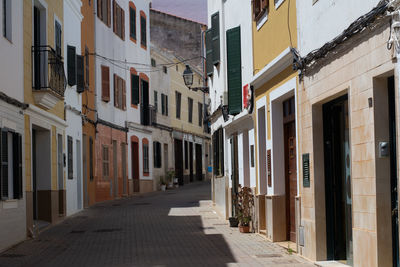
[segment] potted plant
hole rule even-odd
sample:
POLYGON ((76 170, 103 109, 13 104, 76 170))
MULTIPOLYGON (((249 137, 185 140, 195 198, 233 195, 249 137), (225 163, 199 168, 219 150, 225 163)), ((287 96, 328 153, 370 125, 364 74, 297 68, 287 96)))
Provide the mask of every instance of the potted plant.
POLYGON ((168 181, 167 179, 168 188, 173 188, 173 180, 175 176, 175 171, 172 169, 170 169, 167 173, 167 177, 168 181))
POLYGON ((252 209, 254 205, 254 197, 250 188, 246 187, 241 187, 239 184, 239 188, 237 196, 238 210, 239 229, 241 233, 249 233, 250 231, 250 223, 252 219, 252 209))
POLYGON ((234 211, 233 216, 231 217, 229 217, 229 221, 230 227, 238 227, 239 222, 238 217, 237 218, 239 212, 238 208, 237 197, 237 193, 233 194, 232 195, 232 203, 234 211))
POLYGON ((160 181, 160 186, 162 191, 166 191, 166 183, 163 177, 164 176, 161 176, 160 181))

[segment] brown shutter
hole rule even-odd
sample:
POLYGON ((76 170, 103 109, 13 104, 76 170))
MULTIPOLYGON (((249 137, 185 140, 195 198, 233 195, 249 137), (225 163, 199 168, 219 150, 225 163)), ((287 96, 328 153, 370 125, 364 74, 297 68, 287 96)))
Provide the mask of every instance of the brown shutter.
POLYGON ((125 40, 125 19, 124 10, 121 9, 121 19, 122 35, 122 39, 125 40))
POLYGON ((268 8, 269 4, 269 0, 261 0, 261 8, 262 10, 266 10, 268 8))
POLYGON ((97 14, 98 18, 102 19, 102 0, 97 0, 97 14))
POLYGON ((102 1, 107 1, 107 24, 109 28, 111 25, 111 0, 104 0, 102 1))
POLYGON ((272 186, 271 171, 271 150, 267 150, 267 176, 268 186, 270 187, 272 186))
MULTIPOLYGON (((253 20, 257 21, 256 20, 258 19, 261 12, 261 1, 265 1, 263 0, 253 0, 253 20)), ((269 0, 264 0, 267 1, 269 0)))
POLYGON ((102 77, 101 75, 102 83, 102 100, 108 102, 110 99, 110 92, 109 75, 109 68, 105 66, 101 66, 101 71, 102 77))
POLYGON ((125 80, 122 80, 122 105, 123 110, 126 110, 126 84, 125 80))
POLYGON ((114 90, 114 106, 117 107, 118 107, 118 78, 116 74, 114 74, 113 76, 114 80, 113 78, 114 84, 113 88, 114 90))
POLYGON ((116 22, 117 17, 116 13, 117 15, 116 8, 116 2, 117 1, 113 0, 113 30, 115 34, 117 28, 116 25, 117 27, 116 22))

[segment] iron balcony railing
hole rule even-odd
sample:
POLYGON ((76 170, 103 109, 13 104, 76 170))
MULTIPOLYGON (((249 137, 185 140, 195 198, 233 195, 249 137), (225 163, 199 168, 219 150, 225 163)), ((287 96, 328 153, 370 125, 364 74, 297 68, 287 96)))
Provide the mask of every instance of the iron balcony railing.
POLYGON ((59 96, 64 97, 66 86, 66 79, 64 70, 64 66, 62 57, 50 46, 46 45, 47 46, 32 46, 32 88, 35 90, 50 90, 59 96))
POLYGON ((141 124, 147 126, 152 126, 156 124, 157 123, 156 116, 156 110, 155 106, 149 105, 143 105, 141 108, 141 124))

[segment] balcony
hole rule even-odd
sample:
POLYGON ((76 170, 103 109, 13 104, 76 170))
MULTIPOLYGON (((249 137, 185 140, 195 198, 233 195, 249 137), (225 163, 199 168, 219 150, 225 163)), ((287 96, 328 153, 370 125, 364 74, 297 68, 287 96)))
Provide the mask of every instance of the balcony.
POLYGON ((153 106, 149 105, 141 107, 141 124, 145 126, 152 126, 156 125, 157 122, 156 117, 156 108, 153 106))
POLYGON ((61 56, 57 54, 55 50, 49 46, 32 46, 32 85, 34 98, 36 104, 41 106, 46 109, 52 109, 59 101, 64 99, 64 95, 66 87, 66 79, 65 77, 63 60, 61 56))

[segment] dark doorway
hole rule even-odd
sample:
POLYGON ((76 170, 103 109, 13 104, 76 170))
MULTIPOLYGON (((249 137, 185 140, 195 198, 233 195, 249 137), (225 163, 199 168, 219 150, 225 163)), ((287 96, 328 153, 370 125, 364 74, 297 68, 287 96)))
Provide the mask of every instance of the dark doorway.
POLYGON ((352 265, 353 261, 352 234, 352 200, 351 191, 349 129, 348 110, 348 97, 346 95, 323 105, 324 144, 325 178, 326 218, 327 256, 327 260, 345 260, 348 265, 352 265))
POLYGON ((189 166, 190 178, 190 182, 193 182, 194 178, 193 177, 193 143, 191 142, 189 142, 189 166))
POLYGON ((140 188, 139 169, 139 143, 137 142, 133 142, 131 143, 132 165, 132 170, 133 188, 133 192, 140 192, 140 188))
POLYGON ((196 177, 197 181, 199 181, 203 180, 202 169, 203 169, 202 164, 202 145, 198 144, 195 145, 196 164, 196 177))
POLYGON ((397 173, 397 159, 396 154, 397 150, 396 145, 396 122, 395 99, 395 89, 394 77, 392 76, 388 78, 388 91, 389 113, 389 126, 390 160, 390 166, 391 188, 391 199, 392 219, 391 217, 392 225, 392 239, 393 267, 399 267, 399 237, 398 214, 398 210, 397 173))
POLYGON ((175 174, 178 179, 178 181, 179 185, 183 185, 183 155, 182 140, 176 139, 174 139, 174 143, 175 159, 175 174))
POLYGON ((237 135, 235 135, 230 139, 231 151, 231 167, 232 173, 231 171, 232 191, 232 204, 231 202, 232 208, 232 215, 233 217, 237 216, 235 206, 237 204, 235 200, 236 200, 236 196, 238 192, 239 181, 238 168, 238 139, 237 135))
POLYGON ((285 164, 285 181, 286 215, 286 228, 287 240, 294 242, 296 242, 295 208, 295 200, 297 193, 297 177, 296 154, 296 136, 295 113, 295 100, 293 96, 291 98, 283 102, 283 112, 284 134, 284 142, 285 164))
POLYGON ((141 110, 141 124, 144 125, 150 125, 149 106, 149 85, 147 81, 143 80, 141 80, 141 104, 140 102, 141 110))

